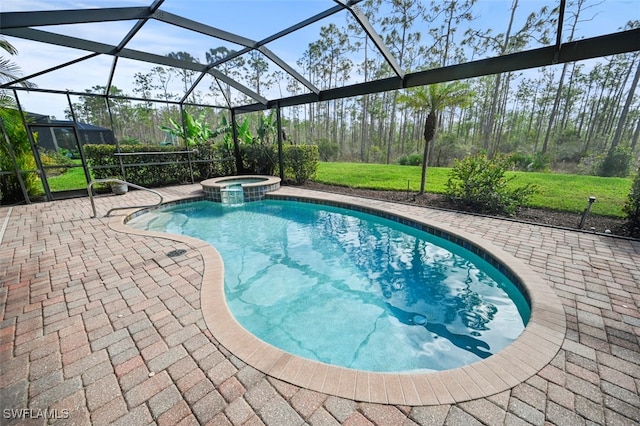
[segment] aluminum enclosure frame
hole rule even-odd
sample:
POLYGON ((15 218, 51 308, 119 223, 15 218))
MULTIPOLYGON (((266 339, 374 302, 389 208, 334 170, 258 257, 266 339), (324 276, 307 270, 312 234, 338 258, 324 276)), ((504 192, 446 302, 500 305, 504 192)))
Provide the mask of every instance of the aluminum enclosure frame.
MULTIPOLYGON (((209 74, 217 81, 230 85, 253 100, 252 104, 232 106, 228 99, 226 107, 210 105, 197 105, 218 108, 226 108, 238 114, 337 99, 500 73, 534 68, 556 64, 583 60, 640 50, 640 28, 561 44, 561 37, 566 5, 566 0, 558 0, 559 16, 556 32, 556 41, 554 45, 486 59, 405 74, 399 67, 395 58, 357 6, 363 0, 333 0, 337 5, 259 41, 254 40, 209 26, 162 10, 161 5, 166 0, 154 0, 149 7, 133 7, 0 13, 0 34, 87 51, 86 56, 1 85, 2 89, 26 90, 16 84, 27 80, 103 54, 113 56, 114 60, 105 93, 93 95, 110 97, 109 92, 118 57, 199 72, 200 76, 177 103, 183 105, 195 105, 187 101, 188 96, 204 76, 209 74), (320 90, 267 48, 266 44, 346 9, 354 18, 396 75, 392 77, 328 89, 320 90), (212 64, 196 63, 126 48, 127 44, 148 20, 157 20, 218 39, 245 47, 212 64), (292 77, 301 83, 311 93, 269 100, 214 68, 252 50, 259 51, 292 77), (84 23, 117 21, 136 20, 131 30, 117 46, 66 36, 32 28, 43 26, 84 23)), ((55 90, 39 89, 44 92, 61 93, 55 90)), ((124 98, 136 100, 133 96, 124 98)))
MULTIPOLYGON (((98 97, 112 99, 158 102, 180 106, 181 116, 184 105, 229 110, 231 121, 235 124, 239 114, 276 109, 278 128, 281 129, 281 108, 439 83, 590 59, 618 54, 640 51, 640 29, 616 32, 562 44, 562 30, 567 0, 558 0, 558 18, 555 43, 540 48, 442 67, 407 73, 400 68, 396 59, 357 5, 363 0, 333 0, 336 5, 258 41, 164 11, 160 8, 166 0, 153 0, 149 7, 130 7, 23 12, 0 12, 0 34, 85 51, 84 56, 0 85, 0 89, 13 90, 16 98, 19 91, 64 94, 98 97), (392 71, 392 77, 321 90, 268 48, 267 44, 342 11, 348 11, 392 71), (150 20, 161 22, 238 45, 240 49, 213 63, 196 63, 125 47, 150 20), (123 58, 197 72, 198 76, 179 100, 145 99, 128 96, 116 96, 109 94, 119 58, 123 58), (215 68, 251 51, 259 52, 307 89, 308 93, 274 99, 268 99, 215 68), (89 93, 25 87, 20 85, 28 80, 93 58, 101 55, 111 56, 113 60, 104 93, 89 93), (132 27, 116 46, 45 31, 36 27, 115 21, 132 21, 132 27), (225 96, 226 106, 197 104, 187 100, 200 82, 208 74, 219 84, 229 85, 251 99, 251 103, 235 106, 225 96)), ((236 126, 232 125, 236 162, 240 163, 236 126)), ((278 139, 280 163, 282 139, 278 139)), ((47 198, 51 198, 50 192, 46 187, 47 198)), ((24 187, 25 201, 29 201, 24 187)), ((189 155, 188 162, 190 166, 192 161, 189 155)))

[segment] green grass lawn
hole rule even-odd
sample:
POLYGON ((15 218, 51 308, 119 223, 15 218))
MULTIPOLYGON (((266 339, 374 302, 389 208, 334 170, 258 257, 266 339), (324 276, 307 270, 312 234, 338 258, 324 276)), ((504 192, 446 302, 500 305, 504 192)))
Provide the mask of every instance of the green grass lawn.
MULTIPOLYGON (((586 206, 589 196, 595 196, 597 200, 592 207, 591 212, 599 215, 623 217, 622 208, 630 191, 632 183, 632 178, 608 178, 591 176, 548 173, 508 172, 507 177, 516 176, 511 185, 520 186, 530 183, 538 186, 537 192, 531 199, 528 206, 570 212, 582 212, 586 206)), ((393 190, 407 190, 407 186, 414 192, 419 190, 421 169, 419 166, 410 166, 352 163, 329 163, 323 162, 319 164, 315 181, 327 184, 348 186, 358 188, 393 190)), ((426 191, 432 193, 444 193, 446 183, 449 177, 450 168, 442 168, 430 167, 427 174, 426 191)))
MULTIPOLYGON (((530 207, 545 208, 578 213, 583 211, 590 196, 596 196, 597 202, 592 206, 591 213, 601 215, 623 217, 622 208, 630 191, 632 178, 607 178, 591 176, 547 173, 508 172, 507 176, 516 176, 511 185, 520 186, 529 183, 539 186, 537 192, 530 200, 530 207)), ((332 163, 320 162, 315 180, 322 183, 360 188, 406 191, 409 184, 409 191, 415 192, 419 190, 421 170, 419 166, 408 166, 356 163, 332 163)), ((52 191, 86 188, 86 182, 82 168, 71 168, 65 173, 58 176, 49 178, 49 184, 52 191)), ((428 169, 426 191, 433 193, 444 193, 446 183, 449 177, 450 168, 440 168, 432 167, 428 169)))
POLYGON ((86 189, 87 184, 83 169, 82 167, 76 167, 72 168, 68 168, 66 172, 56 176, 48 177, 48 183, 52 192, 77 189, 86 189))

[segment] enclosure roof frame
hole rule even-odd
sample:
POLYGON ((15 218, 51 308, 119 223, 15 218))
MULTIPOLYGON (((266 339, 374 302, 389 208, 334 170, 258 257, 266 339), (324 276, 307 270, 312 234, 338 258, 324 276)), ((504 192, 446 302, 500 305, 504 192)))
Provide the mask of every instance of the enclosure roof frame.
MULTIPOLYGON (((336 5, 258 41, 161 10, 162 0, 153 0, 149 7, 127 7, 19 12, 0 12, 0 34, 90 52, 85 56, 0 85, 0 89, 28 90, 18 84, 30 79, 100 55, 112 56, 114 60, 104 96, 111 97, 109 90, 119 57, 198 72, 199 76, 177 104, 184 105, 195 105, 186 99, 205 75, 211 75, 218 83, 223 82, 247 96, 253 103, 233 107, 228 99, 226 108, 238 113, 243 113, 358 96, 438 83, 589 59, 640 50, 640 28, 565 43, 561 42, 562 24, 567 0, 559 0, 559 16, 555 43, 541 48, 415 72, 404 72, 389 49, 357 5, 363 0, 333 0, 336 5), (319 89, 268 48, 267 44, 344 10, 350 13, 393 71, 393 76, 329 89, 319 89), (151 19, 235 44, 243 48, 215 62, 207 64, 182 60, 125 47, 136 33, 151 19), (252 51, 259 52, 304 86, 308 93, 269 100, 214 67, 252 51), (129 20, 136 22, 117 46, 45 31, 34 27, 129 20)), ((44 92, 56 93, 56 90, 38 89, 44 92)), ((209 107, 222 108, 219 106, 205 105, 209 107)))

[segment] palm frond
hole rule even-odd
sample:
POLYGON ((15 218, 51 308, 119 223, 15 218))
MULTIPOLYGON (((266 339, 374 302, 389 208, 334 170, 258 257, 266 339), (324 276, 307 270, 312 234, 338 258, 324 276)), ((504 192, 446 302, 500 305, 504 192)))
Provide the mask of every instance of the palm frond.
POLYGON ((16 55, 18 52, 16 48, 9 42, 5 39, 4 38, 0 38, 0 48, 12 55, 16 55))

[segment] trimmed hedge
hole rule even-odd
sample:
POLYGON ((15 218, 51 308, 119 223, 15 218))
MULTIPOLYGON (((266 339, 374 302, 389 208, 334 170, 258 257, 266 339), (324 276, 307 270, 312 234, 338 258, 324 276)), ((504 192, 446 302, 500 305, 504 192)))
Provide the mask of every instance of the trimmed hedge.
MULTIPOLYGON (((117 150, 115 145, 102 144, 98 145, 85 145, 84 148, 89 166, 95 179, 116 178, 123 179, 142 186, 156 186, 166 184, 178 184, 190 182, 191 178, 187 154, 177 152, 185 149, 181 147, 162 146, 120 145, 120 153, 133 155, 116 156, 117 150), (143 163, 163 163, 160 165, 134 165, 143 163), (123 177, 120 165, 120 159, 124 167, 125 174, 123 177), (144 152, 144 154, 133 154, 139 152, 144 152)), ((194 174, 199 174, 203 171, 207 173, 206 166, 194 166, 194 174)), ((203 152, 199 152, 191 158, 203 157, 203 152)))
MULTIPOLYGON (((136 184, 149 187, 171 184, 191 183, 191 178, 187 154, 177 152, 184 151, 183 147, 166 146, 120 145, 120 153, 133 155, 116 156, 116 145, 100 144, 98 145, 85 145, 84 149, 89 166, 95 179, 116 178, 123 179, 136 184), (125 167, 125 176, 121 174, 120 159, 125 167), (135 165, 144 163, 163 163, 160 165, 135 165)), ((218 146, 201 144, 197 148, 197 152, 191 155, 194 177, 198 181, 212 177, 236 175, 235 159, 218 146)), ((288 145, 283 147, 283 157, 285 168, 285 178, 291 179, 298 185, 315 176, 319 159, 318 147, 314 145, 302 145, 294 146, 288 145)), ((277 150, 272 146, 256 145, 244 145, 241 150, 243 161, 248 173, 273 175, 277 166, 277 150)))

